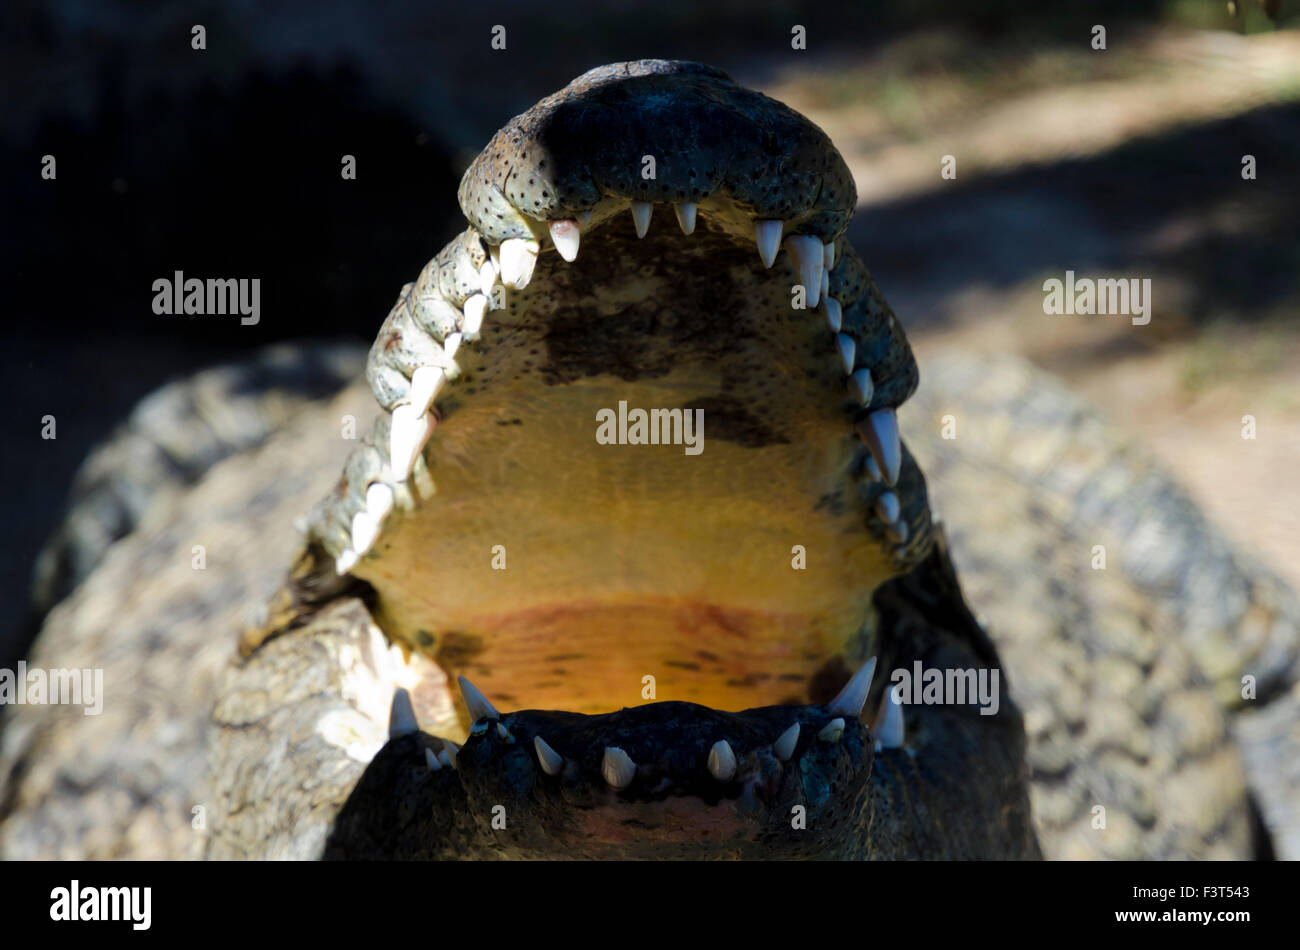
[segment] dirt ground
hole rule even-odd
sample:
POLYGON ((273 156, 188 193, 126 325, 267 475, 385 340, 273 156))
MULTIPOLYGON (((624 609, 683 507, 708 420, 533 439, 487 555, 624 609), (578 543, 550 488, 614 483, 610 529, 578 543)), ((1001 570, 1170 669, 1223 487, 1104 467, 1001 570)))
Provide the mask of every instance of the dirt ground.
POLYGON ((1054 54, 996 50, 1000 66, 941 35, 913 37, 864 62, 830 73, 787 74, 764 90, 816 118, 843 150, 858 182, 862 207, 852 237, 913 339, 924 374, 926 351, 951 344, 973 352, 1013 351, 1058 374, 1144 440, 1229 535, 1300 586, 1300 273, 1300 170, 1293 131, 1300 123, 1300 33, 1255 36, 1166 30, 1123 40, 1104 54, 1082 48, 1054 54), (1153 310, 1151 324, 1135 327, 1123 316, 1045 315, 1041 282, 1070 268, 1080 275, 1151 277, 1153 310), (1240 154, 1258 152, 1259 179, 1241 181, 1240 154), (941 156, 957 157, 958 181, 939 178, 941 156), (1256 439, 1242 439, 1243 416, 1255 418, 1256 439))

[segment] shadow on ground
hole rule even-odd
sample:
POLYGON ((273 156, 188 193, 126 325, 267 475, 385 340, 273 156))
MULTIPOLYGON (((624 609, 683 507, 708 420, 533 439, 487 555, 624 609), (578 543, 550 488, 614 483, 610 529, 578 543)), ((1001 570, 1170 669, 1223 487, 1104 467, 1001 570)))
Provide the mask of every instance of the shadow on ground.
MULTIPOLYGON (((962 318, 959 293, 970 286, 1004 290, 1073 269, 1078 275, 1127 276, 1175 275, 1192 287, 1180 312, 1162 314, 1184 329, 1224 315, 1251 321, 1300 296, 1300 150, 1300 104, 1266 106, 1245 114, 1133 142, 1100 155, 1011 170, 967 182, 955 181, 927 194, 861 208, 848 233, 907 327, 931 330, 962 318), (1241 179, 1242 155, 1257 156, 1258 180, 1241 179)), ((1128 345, 1143 345, 1139 334, 1126 334, 1128 345)))
POLYGON ((36 553, 60 522, 73 473, 92 446, 103 440, 143 396, 165 382, 223 360, 240 358, 273 341, 299 337, 369 339, 401 289, 457 228, 456 171, 442 146, 412 119, 370 101, 353 73, 338 69, 322 76, 300 71, 278 81, 255 75, 229 93, 208 85, 182 97, 156 93, 146 108, 123 109, 113 101, 111 76, 105 79, 105 100, 90 128, 63 119, 47 121, 26 147, 0 151, 0 177, 14 184, 2 218, 35 224, 0 231, 0 259, 5 260, 8 336, 0 357, 5 405, 16 423, 0 435, 4 457, 26 462, 4 467, 0 491, 21 505, 22 516, 8 519, 9 540, 0 555, 0 667, 10 667, 35 628, 25 609, 36 553), (153 281, 180 272, 199 278, 259 278, 261 321, 245 327, 238 315, 162 316, 152 313, 153 281), (56 156, 58 179, 46 182, 33 174, 45 153, 56 156), (357 180, 341 178, 341 156, 358 155, 357 180), (39 437, 47 414, 55 418, 57 439, 39 437))

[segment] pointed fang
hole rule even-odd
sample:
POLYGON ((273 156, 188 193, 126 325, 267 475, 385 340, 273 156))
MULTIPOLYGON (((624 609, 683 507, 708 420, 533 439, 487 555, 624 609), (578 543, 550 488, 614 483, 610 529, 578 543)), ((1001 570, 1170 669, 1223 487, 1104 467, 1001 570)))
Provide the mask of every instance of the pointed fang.
POLYGON ((735 775, 737 767, 736 755, 726 740, 720 740, 712 746, 707 759, 707 766, 710 772, 717 781, 725 783, 730 781, 735 775))
POLYGON ((684 202, 674 206, 677 219, 682 232, 686 235, 694 234, 698 205, 693 202, 684 202))
POLYGON ((795 751, 800 733, 800 723, 794 723, 777 739, 773 746, 774 754, 782 761, 788 761, 795 751))
POLYGON ((414 733, 419 731, 418 721, 415 714, 409 692, 404 688, 398 687, 394 693, 390 708, 389 737, 394 738, 414 733))
POLYGON ((386 484, 382 482, 373 482, 367 487, 366 498, 366 509, 375 520, 382 523, 393 508, 395 497, 393 490, 386 484))
POLYGON ((846 377, 852 374, 856 357, 856 341, 849 335, 841 333, 836 336, 837 348, 846 377))
POLYGON ((805 288, 807 306, 811 308, 816 307, 820 299, 824 256, 823 244, 815 237, 807 235, 790 235, 785 242, 786 248, 794 260, 800 284, 805 288))
POLYGON ((901 507, 897 496, 892 492, 884 492, 877 500, 875 506, 875 512, 880 519, 888 524, 898 521, 901 513, 901 507))
POLYGON ((490 298, 498 275, 497 266, 493 257, 489 256, 479 269, 480 290, 485 297, 490 298))
POLYGON ((380 523, 366 510, 362 509, 357 511, 353 516, 351 524, 351 530, 352 548, 360 555, 364 555, 372 548, 380 533, 380 523))
POLYGON ((838 742, 842 736, 846 725, 844 718, 837 717, 829 722, 818 734, 818 738, 823 741, 830 743, 838 742))
POLYGON ((499 257, 501 281, 509 288, 524 289, 531 279, 540 248, 536 241, 516 238, 504 240, 500 247, 499 257))
POLYGON ((891 486, 896 485, 901 469, 901 445, 896 415, 892 407, 875 411, 855 424, 856 431, 876 462, 883 475, 885 483, 891 486))
POLYGON ((756 242, 759 255, 765 268, 771 268, 779 251, 783 227, 783 222, 779 220, 757 220, 755 224, 756 242))
POLYGON ((827 708, 831 714, 854 718, 859 717, 865 705, 878 659, 874 656, 855 673, 827 708))
POLYGON ((850 386, 853 395, 862 406, 869 405, 874 395, 874 384, 869 369, 856 369, 850 377, 850 386))
POLYGON ((567 219, 549 222, 549 231, 556 250, 565 261, 573 262, 578 254, 580 239, 580 228, 577 220, 567 219))
POLYGON ((540 736, 535 736, 534 741, 534 747, 541 767, 546 774, 553 776, 560 774, 564 764, 564 759, 540 736))
POLYGON ((877 745, 881 748, 899 748, 903 746, 905 732, 903 707, 896 692, 902 687, 896 686, 887 690, 882 700, 882 709, 878 717, 880 724, 876 731, 877 745))
POLYGON ((842 326, 842 306, 840 302, 834 298, 828 296, 823 299, 823 306, 827 319, 828 324, 833 332, 839 333, 842 326))
POLYGON ((443 368, 434 366, 419 366, 414 372, 411 378, 411 386, 409 392, 410 405, 415 406, 415 411, 426 412, 437 396, 445 379, 445 374, 443 368))
POLYGON ((632 781, 636 772, 636 765, 622 749, 615 747, 606 747, 601 768, 603 778, 612 787, 616 789, 626 788, 632 781))
POLYGON ((457 759, 461 746, 453 741, 445 738, 442 741, 443 749, 440 756, 444 761, 444 763, 454 768, 457 767, 457 759))
POLYGON ((644 238, 649 228, 652 212, 652 203, 641 201, 632 201, 631 210, 638 239, 644 238))
POLYGON ((484 696, 481 691, 463 676, 458 676, 458 681, 466 707, 469 713, 471 721, 477 721, 483 719, 500 719, 500 714, 484 696))
POLYGON ((340 576, 347 574, 359 562, 359 557, 355 551, 350 548, 346 548, 336 559, 336 573, 340 576))
POLYGON ((474 341, 479 339, 485 314, 488 308, 488 298, 482 294, 474 294, 466 300, 464 307, 464 317, 462 325, 463 338, 467 341, 474 341))
POLYGON ((433 421, 430 413, 410 404, 403 404, 394 407, 390 424, 390 467, 393 478, 399 481, 406 481, 433 428, 433 421))

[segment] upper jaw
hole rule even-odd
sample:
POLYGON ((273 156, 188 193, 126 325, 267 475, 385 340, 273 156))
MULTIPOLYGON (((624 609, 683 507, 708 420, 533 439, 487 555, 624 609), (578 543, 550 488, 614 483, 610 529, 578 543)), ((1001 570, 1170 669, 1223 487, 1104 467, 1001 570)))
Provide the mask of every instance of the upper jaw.
POLYGON ((693 63, 648 60, 602 67, 588 72, 502 128, 464 174, 458 195, 466 218, 487 243, 498 246, 509 239, 542 239, 545 235, 538 222, 572 219, 592 211, 608 194, 646 202, 698 202, 726 196, 751 219, 791 222, 799 232, 829 243, 844 231, 856 204, 856 190, 846 164, 820 129, 786 106, 737 85, 719 71, 693 63))

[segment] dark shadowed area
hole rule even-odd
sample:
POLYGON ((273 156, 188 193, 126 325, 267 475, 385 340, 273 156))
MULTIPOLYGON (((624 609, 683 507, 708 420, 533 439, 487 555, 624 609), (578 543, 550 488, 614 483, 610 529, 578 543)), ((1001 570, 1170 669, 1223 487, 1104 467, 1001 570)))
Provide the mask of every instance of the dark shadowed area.
MULTIPOLYGON (((1175 377, 1205 389, 1220 371, 1204 341, 1239 323, 1279 341, 1272 379, 1293 366, 1294 334, 1276 329, 1297 302, 1300 77, 1282 68, 1207 109, 1191 94, 1148 123, 1149 78, 1181 69, 1188 75, 1251 53, 1242 46, 1202 55, 1160 45, 1169 38, 1271 33, 1274 27, 1252 3, 1236 24, 1220 6, 1139 0, 1018 5, 990 2, 616 3, 599 7, 509 3, 452 9, 415 3, 209 4, 41 3, 19 0, 0 13, 6 107, 0 120, 6 344, 3 350, 4 402, 9 411, 2 473, 9 541, 0 557, 0 665, 11 665, 40 620, 27 607, 37 553, 59 524, 76 468, 148 392, 195 369, 244 356, 274 341, 312 337, 369 341, 397 291, 455 228, 454 184, 469 158, 505 119, 596 64, 645 56, 697 59, 724 69, 822 122, 852 162, 866 208, 850 235, 924 353, 926 334, 982 334, 983 345, 1006 346, 1008 337, 1046 366, 1085 378, 1116 357, 1178 351, 1175 377), (1179 290, 1147 334, 1066 334, 1064 344, 1005 321, 1007 301, 1064 268, 1162 274, 1179 290), (178 271, 190 276, 260 278, 260 320, 244 327, 236 316, 156 315, 151 284, 178 271), (1035 134, 1035 121, 1016 125, 1015 104, 1033 97, 1054 121, 1086 129, 1090 113, 1075 94, 1092 88, 1103 101, 1132 94, 1131 120, 1112 142, 1035 134), (945 182, 936 174, 941 154, 962 149, 957 112, 1003 122, 1002 151, 945 182), (1244 151, 1261 155, 1260 179, 1245 189, 1234 170, 1244 151), (1100 21, 1111 31, 1108 52, 1089 50, 1089 30, 1100 21), (344 155, 356 156, 356 180, 339 175, 344 155), (807 49, 790 48, 795 24, 806 27, 807 49), (206 50, 190 46, 194 23, 206 28, 206 50), (46 415, 55 417, 57 439, 40 438, 46 415), (56 180, 40 177, 46 154, 56 161, 56 180), (490 45, 497 24, 506 27, 505 50, 490 45), (936 173, 917 178, 917 153, 936 173)), ((1259 380, 1257 360, 1229 367, 1259 380)), ((1300 406, 1283 401, 1278 418, 1297 419, 1300 406)), ((1174 418, 1187 407, 1175 397, 1161 411, 1174 418)))

